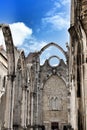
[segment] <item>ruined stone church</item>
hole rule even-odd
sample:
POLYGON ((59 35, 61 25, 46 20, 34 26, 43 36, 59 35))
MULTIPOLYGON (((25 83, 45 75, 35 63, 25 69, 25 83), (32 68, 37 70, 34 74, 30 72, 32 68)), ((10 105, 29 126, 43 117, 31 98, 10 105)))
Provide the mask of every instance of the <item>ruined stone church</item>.
POLYGON ((0 96, 1 94, 0 101, 0 129, 3 130, 61 130, 87 130, 87 0, 71 0, 71 15, 69 32, 70 36, 70 42, 67 51, 65 51, 57 44, 53 42, 49 43, 40 50, 38 52, 30 53, 26 57, 24 51, 18 50, 14 45, 10 29, 8 25, 2 25, 0 26, 2 30, 5 42, 6 48, 6 52, 1 45, 0 48, 0 96), (66 62, 57 55, 54 55, 48 58, 42 66, 40 63, 40 56, 45 50, 51 46, 56 48, 62 52, 66 60, 66 62), (59 62, 56 66, 52 66, 49 61, 53 58, 57 58, 59 62))

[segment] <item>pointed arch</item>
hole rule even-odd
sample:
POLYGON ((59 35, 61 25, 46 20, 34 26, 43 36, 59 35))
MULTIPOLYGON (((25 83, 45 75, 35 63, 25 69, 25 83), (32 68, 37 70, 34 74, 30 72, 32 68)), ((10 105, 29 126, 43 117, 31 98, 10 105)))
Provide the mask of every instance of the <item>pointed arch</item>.
POLYGON ((12 39, 12 35, 10 30, 9 25, 1 25, 2 30, 4 37, 6 47, 8 62, 8 75, 15 75, 15 62, 14 49, 13 40, 12 39))
POLYGON ((14 89, 15 73, 15 62, 14 47, 12 37, 10 29, 8 25, 1 25, 0 27, 1 27, 4 37, 6 48, 7 53, 8 67, 8 77, 6 89, 5 94, 6 92, 5 99, 5 106, 6 104, 4 112, 5 113, 4 120, 4 128, 7 129, 13 129, 13 116, 14 100, 14 89))
POLYGON ((58 97, 56 97, 55 100, 55 107, 57 111, 58 108, 58 97))
POLYGON ((67 53, 63 50, 64 49, 57 44, 52 42, 48 44, 42 48, 39 52, 40 56, 44 50, 45 52, 45 49, 49 48, 50 46, 54 46, 60 50, 64 55, 67 61, 67 57, 68 59, 67 53))

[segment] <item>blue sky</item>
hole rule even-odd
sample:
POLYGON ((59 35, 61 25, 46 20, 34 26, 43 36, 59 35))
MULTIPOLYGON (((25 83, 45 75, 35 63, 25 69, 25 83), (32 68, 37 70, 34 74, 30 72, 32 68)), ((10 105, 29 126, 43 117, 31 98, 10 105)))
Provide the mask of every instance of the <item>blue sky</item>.
MULTIPOLYGON (((14 43, 18 48, 20 48, 24 49, 26 54, 27 54, 32 51, 36 51, 40 50, 43 46, 50 42, 54 42, 59 44, 62 48, 66 49, 66 42, 70 41, 69 40, 68 30, 70 22, 70 0, 1 0, 0 3, 0 23, 2 23, 9 24, 11 29, 14 43)), ((0 44, 3 44, 3 38, 0 38, 0 44)), ((48 54, 52 53, 52 51, 48 54)))

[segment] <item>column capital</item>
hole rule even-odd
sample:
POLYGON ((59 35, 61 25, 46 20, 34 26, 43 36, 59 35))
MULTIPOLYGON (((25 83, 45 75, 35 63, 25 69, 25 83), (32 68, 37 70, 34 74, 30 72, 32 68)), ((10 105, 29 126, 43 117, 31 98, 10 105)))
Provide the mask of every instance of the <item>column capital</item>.
POLYGON ((14 73, 13 75, 9 74, 7 76, 9 81, 10 78, 12 81, 15 79, 16 75, 14 73))

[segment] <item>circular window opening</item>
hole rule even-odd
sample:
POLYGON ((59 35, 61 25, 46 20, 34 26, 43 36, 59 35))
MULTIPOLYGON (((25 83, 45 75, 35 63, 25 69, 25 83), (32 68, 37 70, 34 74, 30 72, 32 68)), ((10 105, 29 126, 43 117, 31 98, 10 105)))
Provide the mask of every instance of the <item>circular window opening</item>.
POLYGON ((59 59, 57 57, 53 57, 49 59, 49 62, 50 66, 55 67, 59 65, 59 59))

